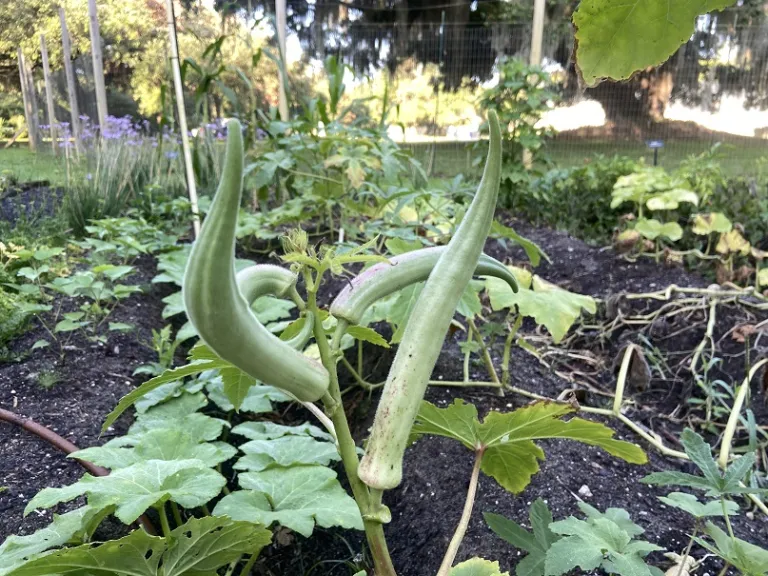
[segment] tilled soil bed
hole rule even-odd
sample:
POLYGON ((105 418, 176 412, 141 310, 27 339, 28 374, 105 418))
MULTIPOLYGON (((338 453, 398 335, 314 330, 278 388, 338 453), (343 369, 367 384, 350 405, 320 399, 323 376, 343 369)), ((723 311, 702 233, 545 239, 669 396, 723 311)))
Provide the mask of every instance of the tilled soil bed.
MULTIPOLYGON (((585 405, 607 407, 615 385, 615 363, 627 342, 642 343, 641 335, 664 353, 678 354, 667 370, 653 370, 642 388, 627 389, 628 416, 647 428, 658 432, 672 448, 681 449, 674 441, 684 427, 696 421, 686 398, 698 393, 684 362, 703 336, 707 322, 697 311, 664 321, 663 334, 655 324, 632 327, 621 323, 609 332, 599 329, 619 310, 624 317, 656 310, 666 303, 613 298, 616 294, 654 292, 671 284, 703 288, 710 283, 703 278, 647 260, 628 262, 610 250, 593 248, 565 234, 514 222, 517 231, 538 243, 549 255, 553 264, 542 263, 535 272, 567 289, 617 303, 612 307, 601 304, 598 315, 576 326, 566 343, 578 356, 592 359, 591 363, 542 361, 520 348, 513 348, 510 373, 512 385, 553 399, 566 389, 587 390, 580 400, 585 405), (661 338, 685 327, 678 336, 661 338)), ((638 483, 649 472, 667 469, 693 471, 686 462, 661 456, 619 422, 603 419, 623 439, 639 443, 649 452, 648 466, 629 465, 591 447, 564 441, 541 442, 547 457, 531 484, 518 496, 508 493, 489 478, 482 475, 472 519, 457 560, 478 556, 500 561, 503 570, 513 569, 519 554, 492 533, 484 523, 482 512, 499 513, 526 525, 529 505, 539 496, 548 502, 556 520, 578 513, 579 498, 599 508, 622 507, 646 530, 645 538, 674 552, 681 552, 692 526, 687 515, 663 505, 656 497, 671 492, 638 483)), ((53 352, 37 351, 21 363, 0 365, 0 406, 40 421, 82 447, 98 444, 100 424, 119 398, 139 382, 129 374, 140 364, 153 360, 153 352, 138 344, 136 334, 111 335, 106 347, 79 341, 59 371, 61 381, 46 391, 31 377, 54 361, 53 352)), ((423 438, 407 450, 402 486, 384 496, 393 516, 386 532, 395 565, 402 576, 428 576, 436 572, 464 505, 473 456, 458 443, 442 438, 423 438)), ((49 521, 49 514, 21 518, 25 502, 43 486, 61 486, 77 480, 83 469, 28 433, 0 423, 0 472, 7 490, 0 494, 0 537, 36 529, 49 521)), ((257 564, 255 573, 294 576, 309 574, 350 574, 350 565, 364 563, 362 534, 318 529, 311 540, 282 530, 257 564)), ((768 312, 724 305, 713 336, 726 359, 718 368, 719 377, 738 384, 745 375, 744 343, 732 338, 735 326, 765 320, 768 312)), ((482 418, 490 410, 508 411, 531 401, 511 392, 501 397, 494 389, 430 387, 426 399, 443 407, 458 397, 477 405, 482 418)), ((161 327, 162 292, 152 291, 132 298, 116 310, 114 321, 133 322, 145 342, 153 328, 161 327)), ((361 442, 371 422, 378 394, 355 389, 346 396, 356 436, 361 442)), ((457 343, 464 337, 456 333, 447 340, 432 378, 447 381, 462 379, 462 354, 457 343)), ((760 545, 768 545, 768 521, 758 512, 733 519, 736 535, 760 545)), ((384 380, 394 351, 366 346, 366 377, 371 383, 384 380)), ((522 250, 505 248, 492 239, 485 251, 509 263, 522 264, 525 260, 522 250)), ((766 421, 762 391, 755 387, 752 402, 759 425, 766 421)), ((13 345, 18 350, 28 349, 41 335, 37 327, 13 345)), ((764 355, 758 338, 746 342, 751 362, 764 355)), ((488 380, 483 365, 473 363, 471 379, 488 380)), ((500 363, 503 343, 497 341, 491 352, 497 367, 500 363)), ((111 433, 121 434, 130 422, 122 418, 111 433)), ((308 415, 291 410, 286 419, 309 419, 308 415)), ((534 335, 537 327, 526 321, 521 332, 534 335)), ((717 562, 709 560, 700 572, 718 570, 717 562)), ((146 281, 151 277, 151 264, 139 267, 146 281)), ((345 281, 338 279, 329 286, 329 293, 339 290, 345 281)), ((650 558, 662 568, 666 560, 657 553, 650 558)), ((345 384, 353 380, 340 368, 345 384)))

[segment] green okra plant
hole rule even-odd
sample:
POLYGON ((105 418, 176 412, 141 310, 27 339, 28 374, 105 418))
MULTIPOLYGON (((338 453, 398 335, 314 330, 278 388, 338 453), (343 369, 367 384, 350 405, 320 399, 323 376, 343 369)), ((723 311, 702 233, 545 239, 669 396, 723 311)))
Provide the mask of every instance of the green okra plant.
MULTIPOLYGON (((603 425, 569 417, 579 408, 569 403, 541 402, 507 414, 492 411, 481 424, 475 407, 459 402, 443 411, 422 400, 461 296, 474 275, 495 277, 517 292, 516 278, 505 265, 481 253, 493 221, 501 168, 501 135, 496 113, 489 112, 491 135, 487 164, 478 191, 448 246, 419 249, 391 259, 366 252, 376 244, 376 239, 346 252, 327 246, 316 249, 302 230, 291 234, 283 242, 290 269, 260 264, 236 270, 235 247, 238 210, 241 198, 243 149, 239 122, 231 121, 222 180, 187 264, 182 287, 186 314, 203 343, 192 350, 190 363, 151 380, 125 397, 107 419, 107 426, 130 405, 175 378, 217 369, 222 372, 223 393, 237 410, 256 383, 272 386, 300 401, 317 416, 335 440, 335 447, 340 459, 357 506, 357 521, 347 517, 335 519, 336 525, 364 528, 377 576, 395 576, 383 529, 391 514, 383 502, 383 492, 400 484, 404 452, 408 444, 423 435, 440 435, 459 440, 476 455, 466 506, 439 572, 443 576, 453 573, 453 562, 466 530, 481 471, 513 494, 524 490, 545 454, 534 441, 545 438, 569 438, 597 446, 630 462, 643 463, 645 456, 638 447, 612 438, 613 432, 603 425), (397 291, 426 280, 412 311, 386 382, 362 461, 346 417, 337 371, 345 340, 379 336, 364 325, 364 315, 375 303, 397 291), (279 339, 263 326, 249 305, 267 293, 292 300, 303 315, 279 339), (351 263, 373 264, 338 294, 326 311, 319 306, 317 295, 326 273, 340 274, 351 263), (301 353, 311 332, 315 354, 301 353), (299 277, 303 279, 305 298, 295 288, 299 277), (321 400, 324 412, 312 404, 321 400)), ((255 493, 268 482, 263 472, 241 474, 240 485, 246 489, 223 497, 213 511, 239 521, 251 519, 255 523, 285 522, 278 510, 263 515, 264 499, 255 493)), ((316 485, 317 498, 324 498, 325 481, 316 485)))

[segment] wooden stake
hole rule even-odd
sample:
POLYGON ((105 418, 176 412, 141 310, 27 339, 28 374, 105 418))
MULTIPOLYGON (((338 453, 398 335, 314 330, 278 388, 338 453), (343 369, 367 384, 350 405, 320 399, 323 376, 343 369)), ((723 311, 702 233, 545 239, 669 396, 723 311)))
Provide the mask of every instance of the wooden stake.
POLYGON ((287 71, 286 42, 285 33, 286 35, 286 4, 285 0, 276 0, 276 24, 280 59, 282 64, 282 70, 279 74, 279 112, 281 120, 284 122, 288 121, 289 117, 286 88, 285 84, 287 71))
POLYGON ((32 85, 28 77, 28 72, 23 54, 19 46, 17 52, 20 82, 24 107, 25 119, 29 136, 29 146, 31 151, 37 151, 39 142, 37 126, 37 121, 32 102, 35 97, 33 92, 31 91, 32 85))
POLYGON ((42 59, 45 88, 47 109, 52 148, 54 156, 58 155, 57 118, 56 120, 53 93, 53 87, 51 81, 48 53, 46 44, 44 34, 40 34, 40 43, 42 59))
POLYGON ((181 76, 173 0, 166 0, 167 21, 171 54, 170 58, 173 75, 179 125, 181 136, 187 186, 193 218, 193 226, 195 238, 200 234, 200 221, 198 209, 198 201, 191 152, 188 135, 187 121, 184 101, 183 86, 181 76))
POLYGON ((75 144, 75 148, 78 153, 81 151, 81 136, 79 112, 74 71, 72 62, 71 41, 66 22, 64 7, 59 6, 59 16, 62 35, 63 58, 66 77, 71 120, 71 131, 75 144))
POLYGON ((91 49, 92 55, 94 82, 97 105, 98 119, 100 130, 104 130, 106 126, 106 119, 108 114, 105 85, 103 70, 103 61, 100 32, 98 18, 96 0, 88 0, 90 28, 91 49))
POLYGON ((530 64, 537 66, 541 64, 542 58, 543 29, 544 25, 545 7, 545 0, 535 0, 532 27, 532 35, 530 53, 530 64))

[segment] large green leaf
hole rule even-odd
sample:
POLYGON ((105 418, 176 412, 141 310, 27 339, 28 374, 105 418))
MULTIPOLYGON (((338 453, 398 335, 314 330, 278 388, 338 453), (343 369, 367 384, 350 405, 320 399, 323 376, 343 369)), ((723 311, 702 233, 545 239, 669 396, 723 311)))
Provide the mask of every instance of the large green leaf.
MULTIPOLYGON (((241 403, 240 408, 241 412, 260 413, 273 412, 273 402, 288 402, 292 399, 279 389, 266 385, 260 384, 248 388, 247 392, 241 403)), ((228 412, 236 408, 224 391, 224 383, 221 377, 214 379, 205 386, 210 400, 216 404, 223 411, 228 412)))
POLYGON ((102 433, 116 421, 119 416, 139 399, 156 389, 168 383, 177 381, 189 376, 196 375, 208 370, 217 369, 228 364, 223 361, 219 360, 206 359, 202 360, 194 361, 187 365, 177 368, 167 370, 158 376, 149 380, 123 397, 121 399, 117 405, 107 417, 102 427, 102 433))
POLYGON ((233 466, 237 470, 260 471, 275 466, 287 467, 297 465, 310 465, 314 464, 326 466, 332 461, 338 461, 340 457, 334 442, 320 441, 308 436, 296 435, 289 435, 278 438, 252 440, 240 446, 240 450, 246 454, 233 466))
POLYGON ((642 218, 637 220, 634 229, 644 237, 652 241, 658 238, 665 238, 674 242, 680 240, 683 235, 683 231, 680 225, 675 222, 669 222, 663 223, 655 219, 642 218))
POLYGON ((97 477, 86 474, 77 483, 61 488, 44 488, 26 505, 25 514, 40 508, 49 508, 61 502, 69 501, 81 495, 87 495, 89 505, 96 509, 116 506, 115 515, 126 524, 132 523, 149 508, 169 500, 176 502, 187 509, 201 506, 217 496, 226 483, 224 477, 198 460, 177 460, 173 461, 151 460, 120 469, 107 476, 97 477))
POLYGON ((509 576, 508 572, 501 573, 499 563, 495 561, 493 562, 479 558, 472 558, 454 566, 449 572, 449 576, 509 576))
POLYGON ((144 530, 136 530, 126 537, 96 546, 89 544, 77 547, 67 548, 33 558, 9 573, 15 576, 66 576, 215 576, 219 569, 238 559, 245 554, 254 555, 271 542, 271 532, 260 526, 247 522, 237 522, 226 518, 208 517, 200 519, 193 518, 171 532, 167 539, 148 535, 144 530))
POLYGON ((688 189, 680 188, 673 188, 654 195, 646 201, 646 205, 649 209, 654 211, 661 210, 674 210, 678 208, 680 203, 690 203, 697 206, 699 201, 698 195, 694 192, 688 189))
POLYGON ((539 460, 544 460, 544 453, 534 441, 553 438, 565 438, 600 447, 611 454, 632 463, 642 464, 648 461, 645 453, 636 445, 613 438, 614 431, 602 424, 577 418, 561 419, 575 411, 571 404, 547 401, 537 402, 508 413, 491 411, 482 423, 478 422, 476 409, 457 398, 453 404, 445 408, 438 408, 427 402, 423 402, 412 429, 412 437, 430 434, 456 439, 473 451, 483 450, 481 470, 511 492, 519 493, 529 484, 531 478, 539 469, 539 460))
POLYGON ((658 0, 631 0, 619 2, 612 0, 582 0, 572 19, 576 27, 577 50, 576 55, 577 63, 586 84, 593 87, 601 78, 627 79, 636 71, 660 64, 672 55, 677 48, 692 36, 697 16, 715 10, 720 10, 734 4, 736 0, 690 0, 680 1, 658 0))
POLYGON ((506 282, 497 278, 486 278, 486 287, 490 300, 491 306, 494 311, 517 307, 521 315, 533 317, 536 322, 545 326, 552 335, 554 341, 559 342, 565 335, 572 325, 581 314, 582 309, 592 314, 596 313, 596 303, 592 297, 572 293, 545 281, 534 274, 530 289, 521 284, 517 293, 513 292, 506 282))
POLYGON ((221 434, 225 426, 230 426, 226 421, 197 412, 207 405, 208 401, 203 393, 190 394, 185 392, 182 395, 151 408, 139 416, 134 424, 130 427, 127 435, 108 442, 105 446, 121 446, 130 445, 138 442, 140 437, 152 430, 159 429, 181 429, 195 442, 215 441, 221 434))
POLYGON ((315 524, 322 527, 363 528, 362 519, 356 503, 341 487, 333 470, 322 466, 297 466, 289 468, 275 468, 257 472, 242 473, 239 477, 240 485, 245 489, 225 496, 216 506, 213 513, 218 516, 228 516, 233 519, 260 523, 266 526, 278 523, 308 537, 312 534, 315 524))
POLYGON ((0 546, 0 576, 4 576, 9 572, 25 563, 33 557, 52 548, 63 546, 84 530, 92 518, 97 514, 92 507, 84 506, 62 515, 54 515, 52 523, 30 535, 23 536, 11 535, 0 546))
POLYGON ((531 533, 518 524, 500 515, 489 513, 484 514, 485 521, 494 533, 515 547, 528 553, 515 567, 516 576, 543 576, 547 552, 552 544, 560 538, 550 530, 549 526, 553 521, 552 514, 544 501, 540 497, 532 505, 529 512, 529 516, 533 530, 531 533))
POLYGON ((171 543, 163 557, 163 576, 214 576, 218 569, 236 560, 245 554, 258 555, 262 548, 270 544, 272 535, 270 531, 261 526, 248 522, 240 522, 221 517, 207 517, 202 519, 193 518, 171 532, 171 543))
POLYGON ((696 214, 693 221, 692 232, 698 235, 708 235, 712 233, 725 233, 730 231, 733 226, 730 220, 723 214, 719 212, 714 213, 696 214))
POLYGON ((136 530, 126 537, 96 546, 88 544, 72 548, 67 548, 50 553, 33 560, 10 572, 7 576, 96 576, 158 576, 160 561, 167 542, 164 538, 151 536, 142 530, 136 530))
POLYGON ((286 436, 309 436, 320 439, 333 441, 333 437, 328 433, 313 425, 306 423, 295 426, 286 426, 270 422, 248 422, 235 426, 230 433, 241 435, 251 440, 265 440, 279 438, 286 436))
POLYGON ((233 446, 222 442, 208 443, 199 443, 181 428, 159 428, 149 430, 145 433, 129 437, 130 446, 105 446, 88 448, 72 453, 69 457, 87 461, 112 470, 124 468, 143 461, 152 460, 201 460, 206 466, 213 467, 233 457, 237 451, 233 446))

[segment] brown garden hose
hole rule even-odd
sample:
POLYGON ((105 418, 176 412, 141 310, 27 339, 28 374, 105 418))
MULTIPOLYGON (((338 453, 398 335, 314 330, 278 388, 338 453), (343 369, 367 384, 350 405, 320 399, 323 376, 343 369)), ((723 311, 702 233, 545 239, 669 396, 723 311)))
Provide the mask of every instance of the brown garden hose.
MULTIPOLYGON (((79 450, 77 446, 46 427, 30 419, 22 417, 10 411, 0 408, 0 421, 4 421, 22 428, 36 435, 66 454, 70 454, 79 450)), ((73 459, 94 476, 107 476, 110 472, 104 468, 83 460, 73 459)), ((151 521, 146 515, 142 515, 139 520, 144 529, 151 535, 156 535, 156 531, 151 521)))

